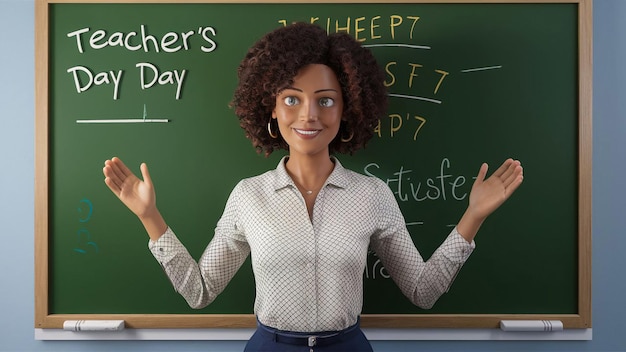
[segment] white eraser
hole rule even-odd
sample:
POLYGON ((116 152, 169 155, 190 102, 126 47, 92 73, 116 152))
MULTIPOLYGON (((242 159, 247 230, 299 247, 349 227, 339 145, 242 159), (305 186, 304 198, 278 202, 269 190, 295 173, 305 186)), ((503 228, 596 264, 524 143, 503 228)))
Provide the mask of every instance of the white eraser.
POLYGON ((501 320, 500 323, 500 328, 504 331, 525 331, 532 332, 543 331, 547 332, 554 331, 563 331, 563 323, 559 320, 501 320))
POLYGON ((68 320, 64 322, 63 327, 64 330, 73 331, 119 331, 125 329, 125 324, 124 320, 68 320))

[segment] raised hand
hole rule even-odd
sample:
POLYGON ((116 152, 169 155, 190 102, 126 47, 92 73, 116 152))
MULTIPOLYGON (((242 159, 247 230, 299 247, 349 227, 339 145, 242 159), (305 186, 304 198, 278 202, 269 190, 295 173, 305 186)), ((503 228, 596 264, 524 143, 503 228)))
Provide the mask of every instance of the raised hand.
POLYGON ((161 215, 156 206, 156 196, 153 184, 146 164, 142 163, 140 167, 142 175, 143 181, 136 177, 119 158, 115 157, 106 161, 103 170, 105 177, 105 183, 109 188, 134 214, 138 216, 145 228, 150 238, 154 241, 158 240, 167 229, 167 225, 161 215))
POLYGON ((142 175, 143 181, 136 176, 128 168, 118 157, 113 158, 105 161, 105 165, 103 169, 106 184, 113 193, 134 213, 140 218, 156 210, 156 197, 153 185, 149 174, 147 165, 143 162, 140 167, 142 175))
POLYGON ((484 220, 507 200, 511 195, 521 184, 523 180, 523 169, 519 160, 507 159, 489 178, 485 179, 489 167, 486 163, 482 164, 475 181, 472 187, 469 199, 469 206, 457 226, 458 231, 466 240, 470 241, 473 239, 484 220))
POLYGON ((508 199, 511 195, 521 184, 523 180, 523 169, 519 161, 511 159, 507 159, 489 178, 485 179, 488 168, 486 163, 482 164, 471 190, 469 201, 469 206, 473 214, 480 218, 486 218, 508 199))

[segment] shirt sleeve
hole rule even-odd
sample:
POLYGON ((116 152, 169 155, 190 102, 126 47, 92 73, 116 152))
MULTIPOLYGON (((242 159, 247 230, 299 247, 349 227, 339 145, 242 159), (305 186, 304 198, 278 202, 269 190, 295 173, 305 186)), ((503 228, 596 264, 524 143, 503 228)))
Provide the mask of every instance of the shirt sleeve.
POLYGON ((371 246, 381 260, 387 271, 406 297, 414 304, 425 309, 431 308, 442 294, 448 291, 458 272, 470 255, 475 247, 474 241, 468 243, 458 232, 455 227, 446 239, 427 261, 424 261, 412 240, 406 226, 405 220, 391 191, 385 184, 380 191, 381 197, 379 204, 379 230, 372 238, 371 246))
POLYGON ((237 207, 235 197, 231 194, 222 217, 219 222, 214 236, 202 255, 199 262, 195 261, 184 246, 169 227, 163 235, 156 241, 149 241, 149 248, 155 258, 161 265, 176 291, 182 295, 190 307, 198 309, 207 306, 221 293, 241 266, 251 251, 244 235, 237 233, 236 222, 237 207))

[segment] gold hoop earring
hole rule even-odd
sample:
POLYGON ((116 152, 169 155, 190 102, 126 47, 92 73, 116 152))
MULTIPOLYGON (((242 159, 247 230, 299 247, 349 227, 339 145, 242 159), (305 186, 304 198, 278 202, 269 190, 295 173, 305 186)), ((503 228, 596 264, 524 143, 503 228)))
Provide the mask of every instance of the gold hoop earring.
POLYGON ((350 142, 353 138, 354 136, 354 132, 352 130, 349 136, 350 137, 345 138, 342 133, 341 139, 340 137, 341 142, 345 143, 350 142))
POLYGON ((276 139, 278 138, 278 134, 277 133, 273 133, 271 127, 271 123, 272 119, 271 117, 267 125, 267 129, 269 134, 271 138, 276 139))

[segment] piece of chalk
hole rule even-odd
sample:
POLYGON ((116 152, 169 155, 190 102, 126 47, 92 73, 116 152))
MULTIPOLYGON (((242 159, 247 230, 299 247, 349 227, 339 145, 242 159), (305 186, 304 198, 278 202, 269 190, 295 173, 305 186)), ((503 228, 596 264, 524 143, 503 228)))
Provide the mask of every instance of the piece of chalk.
POLYGON ((125 325, 124 320, 68 320, 64 322, 63 327, 64 330, 73 331, 119 331, 124 329, 125 325))
POLYGON ((518 331, 525 332, 523 331, 534 332, 541 331, 545 332, 556 331, 563 331, 563 323, 559 320, 501 320, 500 323, 500 328, 504 331, 518 331))

